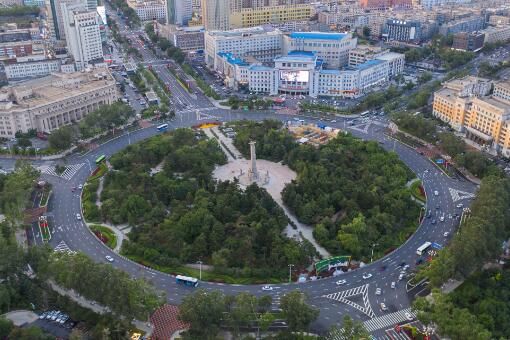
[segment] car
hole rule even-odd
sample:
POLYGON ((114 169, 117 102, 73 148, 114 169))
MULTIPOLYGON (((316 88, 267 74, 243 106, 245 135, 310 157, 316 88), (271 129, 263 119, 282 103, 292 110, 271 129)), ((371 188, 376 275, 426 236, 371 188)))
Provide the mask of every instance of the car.
POLYGON ((112 257, 108 255, 105 256, 105 257, 107 261, 112 262, 114 261, 113 257, 112 257))
POLYGON ((395 282, 391 282, 391 285, 390 285, 392 289, 395 289, 396 287, 396 283, 395 282))
POLYGON ((44 312, 39 315, 39 319, 45 319, 47 314, 47 312, 44 312))
POLYGON ((344 280, 339 280, 335 283, 338 285, 342 285, 346 283, 346 280, 342 279, 344 280))
POLYGON ((82 218, 80 214, 78 212, 76 215, 76 219, 79 220, 83 219, 82 218))
POLYGON ((386 311, 388 309, 384 303, 382 303, 381 302, 380 307, 382 311, 386 311))
POLYGON ((449 236, 449 232, 447 231, 448 232, 444 232, 443 235, 444 237, 448 237, 449 236))
POLYGON ((437 190, 435 191, 434 192, 435 197, 436 196, 440 195, 439 194, 437 190))
POLYGON ((405 312, 404 314, 406 318, 408 321, 412 321, 414 318, 409 312, 405 312))
POLYGON ((381 295, 382 293, 382 292, 381 288, 377 288, 375 292, 375 295, 381 295))
POLYGON ((368 273, 367 273, 363 275, 363 279, 368 279, 372 277, 372 274, 368 273))
POLYGON ((274 288, 268 285, 266 285, 262 287, 262 290, 265 291, 272 291, 273 289, 274 288))
POLYGON ((79 185, 78 186, 79 191, 80 190, 83 189, 83 185, 81 184, 79 185))
POLYGON ((423 263, 423 259, 419 258, 421 259, 419 259, 416 261, 416 265, 419 265, 423 263))
POLYGON ((436 220, 434 218, 431 222, 431 224, 436 224, 436 220))
POLYGON ((444 222, 444 218, 445 220, 444 216, 440 216, 440 221, 443 222, 444 222))
POLYGON ((406 262, 401 262, 403 263, 400 263, 398 267, 404 267, 406 264, 406 262))
POLYGON ((398 282, 399 281, 403 280, 404 276, 403 272, 402 274, 401 272, 398 278, 398 282))
POLYGON ((405 270, 409 269, 410 265, 406 264, 408 265, 406 265, 403 267, 403 271, 407 271, 405 270))
POLYGON ((60 315, 60 311, 58 311, 52 315, 50 319, 51 321, 55 321, 59 316, 60 315))
POLYGON ((436 210, 439 210, 440 209, 440 205, 436 205, 436 210))
POLYGON ((331 120, 331 123, 336 123, 338 121, 334 120, 331 120))
POLYGON ((73 192, 75 192, 76 188, 77 187, 72 187, 71 190, 73 192))
POLYGON ((460 202, 459 205, 458 203, 456 207, 458 208, 462 208, 463 206, 462 202, 461 204, 460 202))

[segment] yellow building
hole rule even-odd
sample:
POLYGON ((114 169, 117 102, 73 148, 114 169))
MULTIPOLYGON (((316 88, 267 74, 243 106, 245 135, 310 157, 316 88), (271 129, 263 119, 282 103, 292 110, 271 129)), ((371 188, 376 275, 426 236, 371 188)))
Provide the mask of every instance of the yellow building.
POLYGON ((485 148, 489 151, 500 153, 506 157, 510 157, 510 82, 495 83, 492 95, 488 96, 491 86, 491 82, 485 79, 468 77, 445 83, 443 88, 434 94, 433 111, 434 116, 448 123, 457 130, 466 134, 466 138, 485 148))
POLYGON ((294 21, 308 21, 312 15, 312 6, 308 4, 295 4, 297 5, 276 6, 272 6, 257 8, 244 8, 237 12, 232 12, 230 15, 230 24, 231 28, 242 28, 258 26, 272 23, 277 24, 294 21))

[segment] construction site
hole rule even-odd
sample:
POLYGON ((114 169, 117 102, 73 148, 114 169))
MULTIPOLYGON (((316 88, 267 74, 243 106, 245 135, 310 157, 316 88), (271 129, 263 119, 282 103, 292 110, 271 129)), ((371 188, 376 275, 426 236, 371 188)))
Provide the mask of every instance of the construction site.
POLYGON ((301 121, 294 122, 290 121, 285 125, 290 133, 295 136, 296 140, 301 144, 309 144, 317 147, 326 143, 330 140, 336 137, 341 130, 327 126, 324 124, 305 124, 301 121))

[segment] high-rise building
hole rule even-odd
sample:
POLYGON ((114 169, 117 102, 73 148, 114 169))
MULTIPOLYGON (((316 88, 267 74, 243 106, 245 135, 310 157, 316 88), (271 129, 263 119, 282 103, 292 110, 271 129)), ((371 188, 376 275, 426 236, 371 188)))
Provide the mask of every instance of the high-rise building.
POLYGON ((187 25, 188 21, 192 18, 192 0, 167 0, 167 24, 173 24, 182 26, 187 25))
POLYGON ((49 0, 46 4, 47 8, 48 18, 51 34, 52 37, 57 40, 65 40, 65 32, 63 20, 63 15, 61 7, 62 3, 68 6, 82 6, 85 10, 87 7, 87 0, 49 0))
POLYGON ((96 11, 88 11, 78 8, 70 8, 63 3, 62 7, 67 46, 69 52, 74 58, 77 70, 82 70, 88 64, 92 62, 102 60, 103 54, 98 16, 96 11))
POLYGON ((209 31, 212 30, 228 30, 230 27, 230 23, 229 19, 230 15, 230 0, 202 0, 202 18, 205 29, 209 31))

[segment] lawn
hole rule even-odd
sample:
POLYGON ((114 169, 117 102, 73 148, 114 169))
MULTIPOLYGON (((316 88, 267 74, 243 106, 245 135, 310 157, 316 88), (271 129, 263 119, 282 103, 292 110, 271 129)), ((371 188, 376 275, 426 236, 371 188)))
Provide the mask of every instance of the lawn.
POLYGON ((426 198, 424 194, 420 188, 422 184, 421 181, 422 180, 418 180, 414 182, 413 182, 410 187, 411 193, 413 197, 423 202, 427 201, 426 200, 426 198))
POLYGON ((51 192, 50 190, 43 190, 42 193, 42 197, 41 197, 39 206, 42 207, 47 206, 48 202, 51 192))
MULTIPOLYGON (((202 281, 218 282, 232 284, 252 284, 275 283, 288 282, 283 278, 268 278, 242 277, 232 277, 228 275, 213 273, 215 272, 202 270, 202 281)), ((167 273, 174 275, 178 274, 198 278, 200 277, 200 271, 197 269, 181 266, 173 267, 162 266, 151 263, 135 255, 132 255, 122 254, 132 260, 145 266, 167 273)))
POLYGON ((91 231, 95 233, 97 237, 101 239, 101 241, 109 247, 109 248, 113 249, 117 246, 117 241, 115 233, 109 228, 105 226, 99 225, 91 225, 90 227, 91 231))

